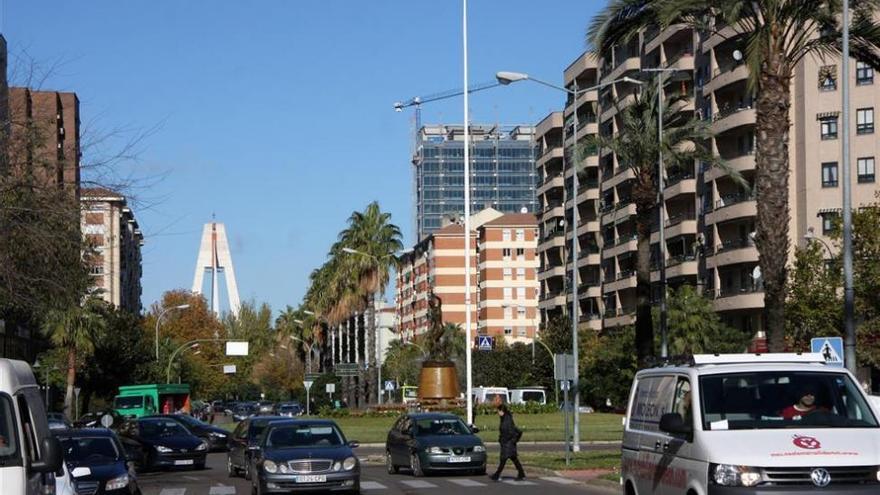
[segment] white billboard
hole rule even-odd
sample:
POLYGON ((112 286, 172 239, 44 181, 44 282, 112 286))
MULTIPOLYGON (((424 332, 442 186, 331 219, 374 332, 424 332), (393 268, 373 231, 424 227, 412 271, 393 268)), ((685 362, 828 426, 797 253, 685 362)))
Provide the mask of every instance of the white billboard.
POLYGON ((226 356, 248 356, 248 341, 232 341, 226 343, 226 356))
POLYGON ((236 372, 236 365, 232 364, 234 365, 225 365, 223 366, 223 370, 224 374, 235 374, 236 372))

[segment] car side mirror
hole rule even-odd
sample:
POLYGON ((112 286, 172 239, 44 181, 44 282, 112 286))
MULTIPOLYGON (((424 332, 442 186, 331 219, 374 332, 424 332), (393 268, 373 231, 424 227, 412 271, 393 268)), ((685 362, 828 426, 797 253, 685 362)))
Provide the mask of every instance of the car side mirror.
POLYGON ((258 445, 249 445, 247 449, 248 451, 255 452, 259 452, 261 449, 262 448, 258 445))
POLYGON ((61 467, 63 461, 61 445, 58 439, 53 436, 44 437, 41 444, 41 451, 42 453, 41 460, 30 463, 30 470, 37 473, 49 473, 58 471, 61 467))
POLYGON ((659 427, 660 430, 672 434, 685 435, 689 437, 693 434, 693 428, 692 424, 687 424, 679 413, 666 413, 661 416, 659 427))
POLYGON ((351 448, 357 448, 361 445, 360 444, 358 441, 354 440, 348 442, 348 446, 351 448))
POLYGON ((479 433, 480 429, 475 425, 469 425, 469 428, 472 433, 475 434, 479 433))

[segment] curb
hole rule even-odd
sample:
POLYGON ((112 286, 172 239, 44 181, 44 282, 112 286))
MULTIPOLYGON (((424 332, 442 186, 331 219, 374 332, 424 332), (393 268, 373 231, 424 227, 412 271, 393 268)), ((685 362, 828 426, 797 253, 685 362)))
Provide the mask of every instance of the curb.
MULTIPOLYGON (((521 441, 516 445, 545 446, 561 446, 565 445, 565 442, 559 441, 535 441, 531 442, 525 441, 521 441)), ((611 440, 606 441, 582 441, 580 445, 620 445, 622 441, 611 440)), ((360 448, 385 448, 385 443, 361 443, 360 448)))

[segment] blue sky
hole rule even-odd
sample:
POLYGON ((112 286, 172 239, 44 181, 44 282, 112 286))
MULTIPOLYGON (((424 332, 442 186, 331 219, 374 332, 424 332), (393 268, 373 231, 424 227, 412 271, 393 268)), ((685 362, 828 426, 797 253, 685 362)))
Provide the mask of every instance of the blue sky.
MULTIPOLYGON (((227 226, 241 299, 269 303, 274 310, 299 303, 307 287, 309 272, 324 261, 328 249, 351 212, 377 199, 404 231, 407 246, 413 243, 410 162, 413 111, 393 112, 392 102, 462 87, 461 1, 386 1, 145 1, 91 0, 87 2, 3 1, 0 28, 9 45, 11 64, 26 57, 54 70, 42 88, 77 92, 81 101, 81 117, 94 136, 124 130, 123 136, 109 141, 109 148, 120 147, 127 137, 155 128, 139 145, 138 160, 118 165, 118 175, 137 177, 139 186, 132 189, 135 212, 147 240, 144 249, 143 304, 148 307, 166 290, 191 287, 201 228, 214 215, 227 226)), ((560 83, 563 69, 583 51, 586 23, 602 2, 586 1, 471 0, 469 13, 470 83, 489 82, 499 70, 519 71, 560 83)), ((535 123, 562 104, 564 95, 536 84, 522 83, 472 95, 472 122, 535 123)), ((460 123, 463 119, 461 99, 423 106, 422 122, 460 123)))

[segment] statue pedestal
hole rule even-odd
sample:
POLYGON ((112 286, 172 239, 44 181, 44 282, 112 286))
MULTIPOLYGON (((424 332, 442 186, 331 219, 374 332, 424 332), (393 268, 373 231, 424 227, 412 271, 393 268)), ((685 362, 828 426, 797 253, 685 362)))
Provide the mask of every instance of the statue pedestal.
POLYGON ((459 398, 459 391, 458 382, 455 364, 451 362, 425 361, 420 374, 418 394, 420 401, 426 400, 430 402, 438 402, 446 400, 453 400, 459 398))

